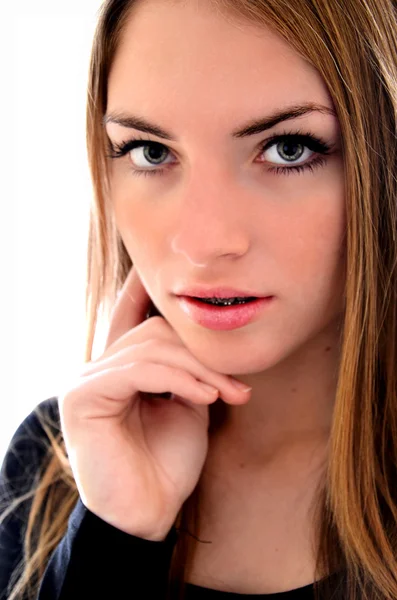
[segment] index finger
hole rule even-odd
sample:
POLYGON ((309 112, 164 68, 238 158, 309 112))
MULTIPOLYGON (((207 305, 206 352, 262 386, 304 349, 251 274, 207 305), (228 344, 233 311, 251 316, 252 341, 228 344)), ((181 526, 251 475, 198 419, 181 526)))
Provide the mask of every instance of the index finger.
POLYGON ((122 287, 111 314, 109 330, 105 346, 105 350, 129 330, 135 327, 144 321, 151 300, 138 274, 136 269, 133 265, 122 287))

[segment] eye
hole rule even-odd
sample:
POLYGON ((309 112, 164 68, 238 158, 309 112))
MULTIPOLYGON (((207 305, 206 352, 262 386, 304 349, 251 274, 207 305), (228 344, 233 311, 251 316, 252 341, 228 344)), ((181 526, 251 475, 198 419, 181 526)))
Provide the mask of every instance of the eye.
POLYGON ((277 143, 273 143, 271 147, 266 151, 268 154, 268 161, 272 163, 284 165, 290 163, 294 164, 296 160, 302 159, 302 162, 310 157, 313 153, 307 146, 297 140, 290 140, 286 139, 277 143), (288 162, 277 162, 281 159, 288 162))
POLYGON ((169 151, 164 145, 155 142, 145 143, 141 142, 140 144, 135 146, 135 148, 131 149, 130 154, 131 160, 136 167, 141 168, 154 167, 152 166, 167 164, 162 162, 169 151))
MULTIPOLYGON (((329 154, 332 146, 310 133, 293 132, 276 135, 262 144, 261 155, 268 153, 268 159, 264 165, 265 171, 271 173, 289 173, 307 170, 313 171, 316 166, 320 166, 326 162, 325 155, 329 154), (307 161, 315 152, 318 156, 308 162, 307 161), (269 163, 277 166, 269 167, 269 163)), ((169 154, 169 149, 162 144, 145 139, 134 139, 120 144, 112 143, 109 139, 110 151, 108 157, 114 159, 130 154, 130 161, 134 165, 131 170, 134 175, 143 175, 147 176, 162 175, 166 172, 167 168, 147 168, 171 164, 163 161, 169 154)))
POLYGON ((158 165, 168 164, 162 162, 169 152, 165 145, 145 139, 134 139, 120 144, 109 142, 110 146, 110 153, 108 157, 113 159, 120 158, 128 154, 130 159, 133 164, 132 172, 135 174, 153 175, 158 174, 162 174, 163 169, 148 169, 148 167, 154 167, 158 165))
POLYGON ((296 132, 294 133, 285 133, 280 135, 274 136, 266 142, 262 149, 262 155, 267 157, 266 163, 278 165, 272 168, 267 168, 268 171, 279 173, 290 173, 308 169, 313 170, 315 166, 320 166, 326 162, 325 155, 329 154, 333 145, 329 145, 323 140, 310 133, 304 133, 296 132), (318 154, 315 158, 307 162, 314 154, 318 154))

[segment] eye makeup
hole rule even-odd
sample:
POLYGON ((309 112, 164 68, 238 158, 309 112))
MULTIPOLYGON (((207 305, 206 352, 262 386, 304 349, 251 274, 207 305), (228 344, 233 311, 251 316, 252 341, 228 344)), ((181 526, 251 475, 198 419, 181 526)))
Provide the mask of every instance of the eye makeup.
MULTIPOLYGON (((262 167, 266 172, 281 175, 296 173, 308 170, 312 171, 316 168, 325 164, 327 160, 326 156, 332 153, 334 146, 333 144, 328 144, 322 139, 310 132, 294 131, 290 131, 275 135, 263 142, 260 148, 260 154, 262 154, 272 147, 282 148, 284 152, 286 147, 291 146, 295 148, 296 146, 306 148, 315 153, 317 156, 305 163, 288 166, 288 163, 284 164, 270 163, 272 166, 268 167, 269 163, 262 163, 262 167)), ((146 148, 160 152, 169 151, 168 147, 158 142, 138 137, 133 137, 128 140, 120 143, 120 144, 113 142, 109 139, 109 151, 108 158, 113 159, 121 159, 134 150, 141 147, 146 148)), ((152 164, 153 168, 149 169, 137 168, 130 165, 131 171, 133 175, 158 176, 163 175, 171 168, 174 163, 165 163, 171 166, 156 166, 156 164, 152 164)), ((159 160, 151 157, 144 156, 145 160, 159 160)))

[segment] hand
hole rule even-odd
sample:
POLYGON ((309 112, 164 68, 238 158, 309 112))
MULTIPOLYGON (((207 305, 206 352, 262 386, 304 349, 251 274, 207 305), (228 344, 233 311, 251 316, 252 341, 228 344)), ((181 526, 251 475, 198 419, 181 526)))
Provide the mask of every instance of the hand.
POLYGON ((127 533, 152 540, 163 540, 171 528, 182 505, 194 490, 203 468, 208 450, 209 405, 219 398, 230 404, 243 404, 249 400, 250 392, 239 391, 232 383, 233 379, 210 369, 200 363, 187 349, 169 323, 161 315, 144 320, 151 301, 134 267, 132 267, 113 310, 105 350, 100 358, 85 365, 83 372, 71 388, 59 397, 61 425, 71 467, 81 499, 85 506, 104 520, 127 533), (164 392, 171 392, 171 397, 164 397, 164 392))

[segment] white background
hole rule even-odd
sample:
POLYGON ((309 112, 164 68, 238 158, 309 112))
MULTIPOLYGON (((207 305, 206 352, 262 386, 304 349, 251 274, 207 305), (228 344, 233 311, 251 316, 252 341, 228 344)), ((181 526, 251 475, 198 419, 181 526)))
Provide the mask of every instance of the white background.
POLYGON ((10 14, 5 15, 5 3, 0 0, 2 20, 0 104, 1 124, 0 160, 1 254, 1 341, 0 464, 17 427, 38 403, 59 393, 62 385, 84 363, 86 253, 88 233, 88 213, 92 190, 86 155, 85 138, 85 112, 88 65, 93 35, 101 0, 34 1, 28 0, 11 3, 10 14))

